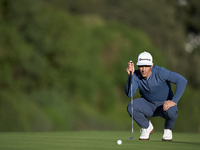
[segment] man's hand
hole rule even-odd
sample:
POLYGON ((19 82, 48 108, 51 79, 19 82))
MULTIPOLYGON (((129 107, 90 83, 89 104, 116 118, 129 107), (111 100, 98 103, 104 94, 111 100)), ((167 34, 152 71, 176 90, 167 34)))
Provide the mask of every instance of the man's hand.
POLYGON ((132 63, 130 62, 128 62, 128 65, 126 69, 127 74, 130 75, 130 71, 132 71, 132 75, 133 75, 135 70, 133 61, 132 63))
POLYGON ((176 105, 176 103, 171 100, 168 100, 164 102, 163 107, 163 111, 167 111, 170 107, 172 107, 176 105))

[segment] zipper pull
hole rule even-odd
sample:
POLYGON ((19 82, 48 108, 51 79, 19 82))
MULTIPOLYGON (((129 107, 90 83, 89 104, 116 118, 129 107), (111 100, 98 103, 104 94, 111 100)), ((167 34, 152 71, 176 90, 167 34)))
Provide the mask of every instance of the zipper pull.
POLYGON ((148 82, 147 78, 146 77, 147 86, 149 90, 149 92, 151 92, 148 82))

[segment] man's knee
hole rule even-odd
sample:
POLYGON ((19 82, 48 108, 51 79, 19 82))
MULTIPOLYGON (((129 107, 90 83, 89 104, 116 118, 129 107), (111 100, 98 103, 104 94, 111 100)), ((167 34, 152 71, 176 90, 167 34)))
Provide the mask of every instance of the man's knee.
POLYGON ((127 107, 127 111, 132 118, 132 107, 134 106, 131 106, 131 102, 130 102, 127 107))
POLYGON ((177 117, 177 113, 178 109, 177 106, 176 106, 169 108, 165 113, 166 117, 172 119, 176 119, 177 117))
POLYGON ((138 113, 142 112, 142 109, 140 97, 139 99, 136 99, 129 103, 127 107, 127 110, 130 116, 134 118, 134 114, 135 115, 138 113))

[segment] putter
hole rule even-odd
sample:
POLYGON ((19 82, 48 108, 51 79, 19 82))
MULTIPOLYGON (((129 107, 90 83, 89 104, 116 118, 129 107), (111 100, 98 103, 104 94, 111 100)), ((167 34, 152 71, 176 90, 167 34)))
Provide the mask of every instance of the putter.
MULTIPOLYGON (((133 115, 133 102, 132 89, 132 71, 130 71, 130 76, 128 77, 130 77, 131 91, 131 109, 132 117, 133 115)), ((129 140, 132 140, 134 138, 133 135, 134 130, 133 127, 133 117, 132 118, 131 116, 132 120, 132 126, 131 137, 127 139, 129 140)), ((129 62, 132 63, 132 61, 129 62)))

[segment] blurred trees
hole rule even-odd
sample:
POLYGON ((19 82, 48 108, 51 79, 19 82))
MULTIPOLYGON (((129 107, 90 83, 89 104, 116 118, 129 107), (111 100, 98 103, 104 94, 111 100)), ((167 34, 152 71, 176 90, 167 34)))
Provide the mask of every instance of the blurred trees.
POLYGON ((149 1, 145 0, 132 0, 128 2, 120 0, 108 0, 104 1, 98 0, 89 0, 85 1, 79 0, 69 0, 68 2, 62 1, 55 2, 59 7, 63 7, 73 13, 81 15, 86 14, 97 14, 110 21, 118 21, 127 24, 132 27, 143 31, 148 34, 152 41, 162 52, 168 60, 171 70, 184 74, 191 84, 197 88, 200 88, 200 83, 199 72, 194 71, 188 72, 192 66, 198 67, 199 62, 196 57, 200 58, 199 54, 200 38, 195 40, 193 36, 193 44, 198 42, 194 48, 196 51, 192 53, 188 53, 187 49, 186 44, 190 38, 191 32, 199 35, 199 0, 164 0, 160 1, 154 0, 149 1))
POLYGON ((200 29, 199 25, 200 21, 200 12, 199 8, 200 4, 200 1, 196 0, 191 0, 189 1, 185 1, 188 2, 184 5, 177 7, 177 11, 176 15, 179 22, 183 24, 185 33, 186 35, 185 45, 185 49, 188 53, 189 54, 185 57, 183 58, 188 62, 183 67, 185 66, 185 73, 193 87, 198 88, 199 90, 200 84, 200 80, 199 73, 200 73, 199 69, 190 69, 193 68, 199 68, 200 60, 200 29), (189 72, 187 71, 190 70, 189 72))
MULTIPOLYGON (((128 60, 136 61, 138 54, 142 51, 149 51, 154 56, 154 63, 180 73, 184 75, 189 81, 189 86, 180 103, 180 113, 193 121, 193 130, 188 130, 190 124, 182 125, 186 118, 179 118, 176 129, 180 131, 197 131, 200 123, 198 119, 189 115, 184 110, 192 111, 191 115, 196 116, 199 114, 199 104, 193 109, 193 103, 198 104, 198 92, 192 87, 199 88, 200 84, 200 80, 198 76, 200 72, 190 69, 191 65, 197 67, 199 63, 199 55, 197 50, 191 53, 187 53, 184 49, 184 43, 187 38, 188 28, 194 24, 188 24, 187 16, 191 6, 197 8, 196 1, 192 1, 190 5, 182 6, 178 5, 177 1, 158 1, 132 0, 128 2, 120 0, 89 0, 85 1, 79 0, 52 0, 48 1, 44 0, 0 0, 0 114, 0 131, 40 131, 63 130, 88 129, 119 129, 121 130, 130 128, 130 119, 126 111, 126 106, 129 100, 124 93, 127 77, 125 70, 128 60), (188 105, 188 99, 192 99, 194 102, 188 105)), ((159 122, 156 123, 157 128, 162 129, 159 122)), ((198 27, 194 33, 198 33, 198 27)))

